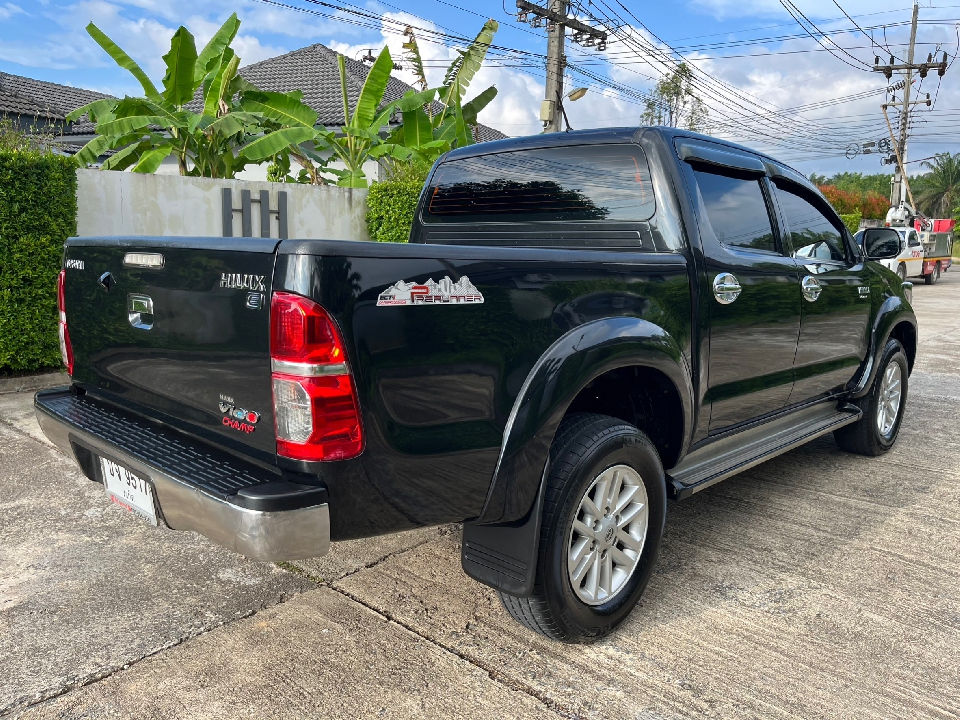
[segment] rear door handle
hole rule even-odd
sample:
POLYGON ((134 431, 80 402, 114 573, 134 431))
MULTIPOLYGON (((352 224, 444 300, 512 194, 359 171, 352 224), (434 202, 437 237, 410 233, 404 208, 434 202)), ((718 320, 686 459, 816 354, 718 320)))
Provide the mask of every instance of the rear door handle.
POLYGON ((713 282, 713 290, 716 300, 721 304, 727 305, 735 301, 742 291, 742 287, 736 277, 730 273, 720 273, 715 278, 713 282))

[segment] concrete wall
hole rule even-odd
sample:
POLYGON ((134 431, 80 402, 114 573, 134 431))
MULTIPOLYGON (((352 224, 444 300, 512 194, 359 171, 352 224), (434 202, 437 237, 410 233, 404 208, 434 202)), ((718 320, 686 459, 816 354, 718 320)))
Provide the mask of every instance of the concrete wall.
MULTIPOLYGON (((234 208, 240 208, 241 190, 248 188, 255 199, 263 188, 270 193, 270 208, 278 209, 277 191, 287 192, 288 210, 288 237, 299 239, 316 238, 358 240, 369 240, 365 222, 367 190, 239 180, 223 180, 83 169, 78 171, 78 236, 127 235, 223 236, 222 189, 229 186, 232 190, 234 208)), ((252 235, 260 236, 259 204, 252 203, 252 235)), ((233 236, 241 236, 241 215, 237 211, 233 217, 233 236)), ((271 219, 271 237, 278 237, 278 221, 275 215, 271 219)))

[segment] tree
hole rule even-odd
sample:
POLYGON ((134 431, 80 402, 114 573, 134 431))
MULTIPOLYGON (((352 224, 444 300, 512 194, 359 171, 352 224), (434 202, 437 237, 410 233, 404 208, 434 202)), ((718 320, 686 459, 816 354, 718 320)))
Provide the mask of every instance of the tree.
MULTIPOLYGON (((116 151, 102 164, 104 170, 123 170, 131 167, 134 172, 153 173, 170 154, 176 157, 181 175, 232 179, 246 164, 287 152, 289 147, 312 137, 313 133, 300 125, 290 126, 285 117, 267 117, 260 111, 263 103, 282 94, 261 92, 236 73, 241 60, 230 46, 241 22, 234 12, 198 54, 193 35, 182 25, 173 35, 169 52, 162 57, 167 67, 160 91, 132 58, 91 22, 86 30, 117 64, 131 73, 143 87, 144 97, 98 100, 75 110, 66 117, 70 123, 86 115, 95 123, 97 136, 78 153, 77 160, 81 166, 91 164, 107 151, 116 151), (203 107, 200 112, 193 112, 186 107, 198 94, 203 107)), ((303 118, 313 112, 302 104, 300 92, 283 95, 296 110, 297 118, 303 118)))
POLYGON ((641 116, 641 123, 645 125, 663 125, 673 127, 681 127, 694 131, 701 131, 705 129, 708 111, 702 100, 694 91, 693 70, 685 63, 680 63, 672 73, 663 77, 657 84, 646 103, 644 112, 641 116))
MULTIPOLYGON (((428 89, 422 61, 413 32, 409 30, 404 55, 417 77, 415 84, 422 89, 408 91, 399 99, 384 105, 383 98, 393 65, 389 49, 384 47, 369 71, 352 112, 349 106, 345 60, 342 56, 337 57, 345 122, 339 132, 317 129, 309 141, 290 148, 290 155, 313 175, 332 174, 338 186, 364 188, 369 184, 363 168, 368 160, 375 159, 387 168, 389 175, 424 174, 436 158, 452 148, 473 143, 477 114, 497 95, 496 87, 489 87, 469 102, 463 104, 462 99, 472 79, 481 66, 498 26, 497 21, 487 20, 476 39, 450 64, 441 87, 428 89), (398 111, 403 122, 385 138, 379 133, 398 111), (341 170, 326 164, 335 159, 345 167, 341 170)), ((269 117, 295 124, 283 108, 264 103, 260 110, 269 117)), ((271 177, 294 181, 303 180, 287 175, 289 166, 280 157, 271 167, 271 177)))
POLYGON ((930 170, 924 177, 923 189, 917 195, 918 204, 930 215, 936 217, 945 217, 951 215, 953 209, 960 201, 960 154, 941 153, 936 155, 932 163, 928 161, 923 161, 922 166, 930 170))
MULTIPOLYGON (((402 114, 402 124, 391 133, 386 144, 380 149, 382 160, 391 174, 397 173, 397 162, 429 167, 441 155, 454 147, 460 147, 474 143, 478 114, 497 96, 497 88, 491 85, 468 102, 463 102, 467 89, 481 66, 499 26, 495 19, 486 21, 477 36, 465 50, 458 50, 458 55, 449 66, 440 87, 417 94, 407 93, 397 105, 402 114), (435 95, 437 103, 432 102, 435 95)), ((417 40, 412 29, 408 29, 404 58, 414 69, 417 85, 424 88, 427 84, 417 40)))

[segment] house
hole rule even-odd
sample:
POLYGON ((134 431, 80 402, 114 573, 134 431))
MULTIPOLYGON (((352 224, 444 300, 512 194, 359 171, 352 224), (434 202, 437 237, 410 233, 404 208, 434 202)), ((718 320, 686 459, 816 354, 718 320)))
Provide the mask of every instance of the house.
POLYGON ((65 118, 73 109, 110 96, 102 93, 0 72, 0 118, 12 120, 14 124, 25 131, 52 135, 62 140, 61 147, 68 152, 76 152, 94 136, 94 124, 85 118, 75 123, 66 123, 65 118))
MULTIPOLYGON (((279 92, 302 91, 304 102, 318 113, 317 126, 335 130, 345 124, 337 59, 338 53, 321 44, 315 44, 288 53, 240 68, 238 73, 261 90, 279 92)), ((62 138, 62 148, 68 152, 76 152, 94 136, 95 127, 85 115, 79 122, 67 124, 64 117, 74 109, 110 95, 0 72, 0 117, 10 117, 24 129, 36 128, 62 138)), ((352 109, 355 105, 368 72, 368 67, 359 61, 345 56, 348 98, 352 109)), ((414 88, 394 77, 390 77, 384 96, 385 103, 395 100, 414 88)), ((504 134, 493 128, 480 124, 476 128, 476 140, 483 141, 505 138, 504 134)), ((266 180, 266 164, 245 169, 237 176, 244 179, 266 180)), ((176 158, 168 157, 158 172, 173 174, 179 173, 176 158)), ((379 167, 375 161, 370 161, 364 169, 368 178, 377 179, 379 167)), ((186 107, 198 112, 203 104, 197 98, 186 107)), ((401 121, 391 117, 391 126, 401 121)))
MULTIPOLYGON (((304 102, 318 113, 318 124, 333 130, 345 124, 337 58, 339 53, 321 44, 316 44, 241 68, 239 74, 261 90, 279 92, 302 90, 304 102)), ((368 67, 361 62, 345 56, 347 91, 350 107, 354 107, 367 76, 368 67)), ((384 94, 384 101, 388 103, 399 98, 413 87, 391 76, 384 94)), ((504 134, 490 127, 480 124, 477 128, 477 140, 484 141, 506 138, 504 134)))

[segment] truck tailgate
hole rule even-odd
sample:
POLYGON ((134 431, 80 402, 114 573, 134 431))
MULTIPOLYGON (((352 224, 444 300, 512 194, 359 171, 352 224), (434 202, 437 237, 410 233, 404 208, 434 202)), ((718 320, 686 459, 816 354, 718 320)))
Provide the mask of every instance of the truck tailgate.
POLYGON ((106 398, 123 399, 124 404, 170 424, 227 441, 226 445, 248 451, 262 460, 274 458, 275 442, 269 349, 269 301, 277 240, 246 238, 75 238, 67 242, 65 258, 65 307, 75 361, 73 382, 106 398))

